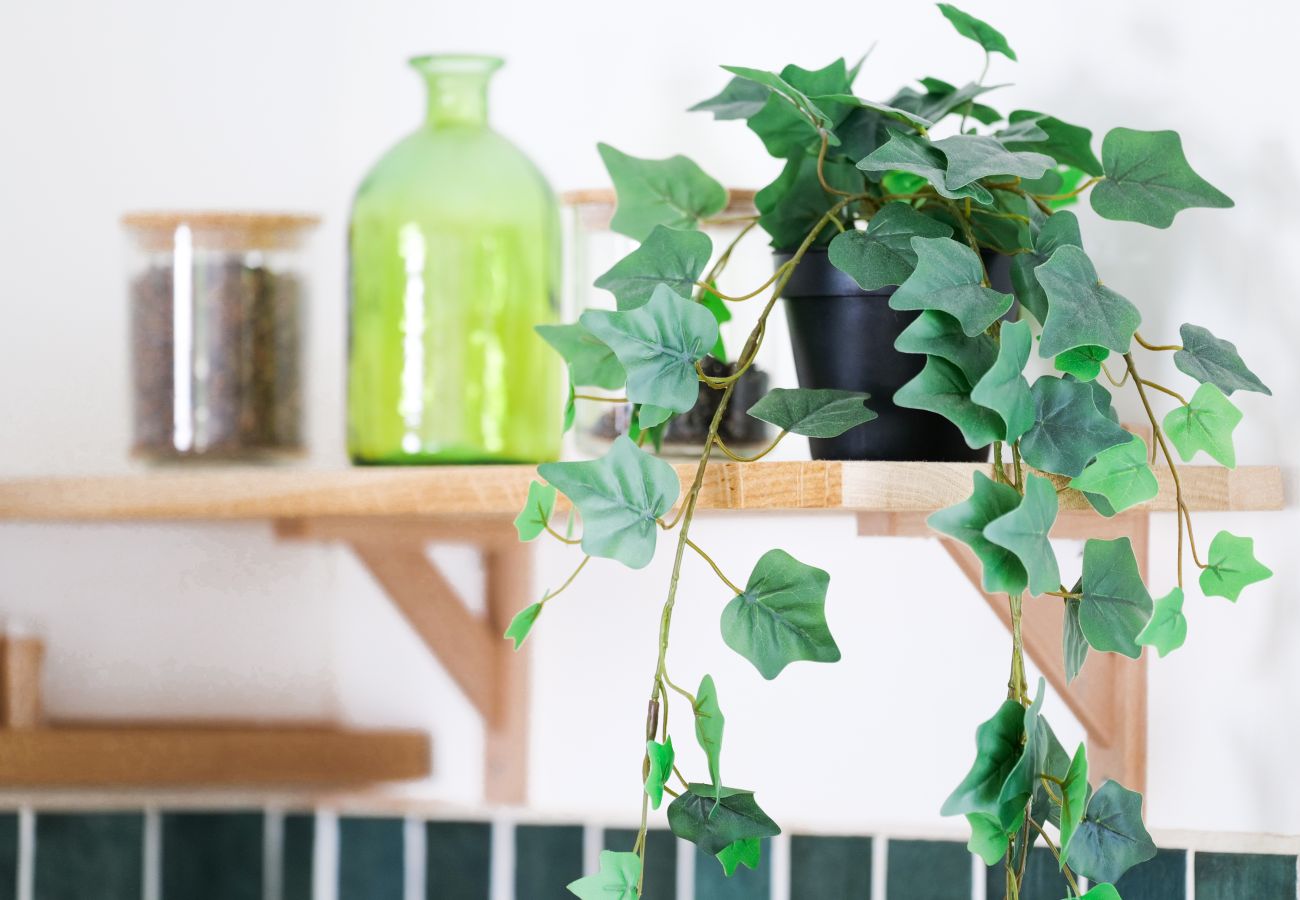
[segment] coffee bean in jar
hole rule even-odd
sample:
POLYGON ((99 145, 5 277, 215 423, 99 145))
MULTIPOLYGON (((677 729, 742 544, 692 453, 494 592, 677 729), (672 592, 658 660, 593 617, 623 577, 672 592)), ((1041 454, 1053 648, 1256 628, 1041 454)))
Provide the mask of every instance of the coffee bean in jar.
POLYGON ((303 280, 298 260, 302 239, 317 220, 309 216, 229 213, 137 213, 123 217, 138 258, 129 281, 134 399, 134 455, 156 460, 189 459, 252 461, 296 454, 303 450, 302 318, 303 280))

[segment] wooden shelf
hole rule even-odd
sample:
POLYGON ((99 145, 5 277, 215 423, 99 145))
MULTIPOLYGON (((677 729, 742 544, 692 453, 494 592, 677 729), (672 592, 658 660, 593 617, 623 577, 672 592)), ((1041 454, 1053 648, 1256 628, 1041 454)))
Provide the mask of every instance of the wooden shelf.
MULTIPOLYGON (((531 466, 450 467, 320 470, 246 468, 184 472, 164 471, 118 476, 0 480, 0 520, 45 520, 49 521, 301 519, 343 517, 513 517, 521 507, 536 470, 531 466)), ((904 462, 806 462, 712 463, 700 498, 700 509, 765 511, 838 510, 853 512, 927 512, 959 502, 969 495, 973 471, 990 469, 984 464, 904 462)), ((1193 511, 1279 510, 1284 502, 1281 473, 1275 466, 1249 466, 1230 471, 1215 467, 1186 466, 1180 470, 1185 495, 1193 511)), ((1167 468, 1156 468, 1162 493, 1143 508, 1149 511, 1173 510, 1172 480, 1167 468)), ((1071 491, 1062 494, 1063 509, 1087 509, 1085 499, 1071 491)), ((677 466, 685 484, 694 474, 694 465, 677 466)))
POLYGON ((0 730, 0 785, 6 787, 259 786, 351 786, 428 777, 430 770, 430 743, 427 734, 411 730, 361 731, 292 727, 117 726, 106 725, 0 730))

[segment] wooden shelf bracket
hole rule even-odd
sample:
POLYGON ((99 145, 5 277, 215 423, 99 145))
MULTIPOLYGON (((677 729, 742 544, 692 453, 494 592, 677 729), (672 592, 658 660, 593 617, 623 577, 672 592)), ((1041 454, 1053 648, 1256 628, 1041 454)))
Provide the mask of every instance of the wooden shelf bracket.
POLYGON ((502 634, 531 593, 531 548, 520 543, 508 519, 387 520, 339 518, 277 520, 276 533, 281 539, 334 541, 347 544, 483 719, 485 726, 485 797, 489 803, 522 804, 527 798, 528 706, 528 660, 526 647, 516 652, 502 634), (482 554, 485 577, 485 615, 475 615, 425 551, 428 544, 439 542, 470 543, 482 554))
MULTIPOLYGON (((1091 652, 1077 679, 1067 685, 1062 646, 1064 604, 1040 597, 1025 603, 1022 627, 1025 652, 1087 732, 1089 769, 1100 781, 1111 777, 1131 789, 1145 794, 1147 767, 1147 654, 1135 661, 1113 653, 1091 652)), ((969 546, 953 539, 936 535, 925 523, 926 513, 863 513, 858 516, 858 535, 935 537, 966 578, 1009 630, 1012 618, 1004 595, 989 594, 982 589, 982 565, 969 546)), ((1149 519, 1147 512, 1130 512, 1106 520, 1089 513, 1062 512, 1051 536, 1058 538, 1130 538, 1143 579, 1147 576, 1149 519)))

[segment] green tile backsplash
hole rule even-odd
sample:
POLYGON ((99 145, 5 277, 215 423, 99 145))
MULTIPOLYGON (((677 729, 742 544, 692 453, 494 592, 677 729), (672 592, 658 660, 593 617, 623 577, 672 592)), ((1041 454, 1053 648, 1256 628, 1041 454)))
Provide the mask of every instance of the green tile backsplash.
POLYGON ((795 835, 790 838, 791 881, 791 900, 821 900, 825 898, 842 898, 846 900, 871 900, 872 842, 871 838, 848 836, 815 836, 795 835))
POLYGON ((1297 895, 1297 858, 1293 855, 1198 853, 1195 857, 1195 900, 1291 900, 1297 895))
POLYGON ((144 818, 142 812, 128 813, 43 813, 37 816, 35 827, 36 847, 34 859, 34 897, 38 900, 83 900, 92 896, 98 900, 139 900, 143 889, 144 847, 144 818))
POLYGON ((559 826, 519 825, 515 834, 515 876, 516 900, 573 900, 573 896, 565 886, 583 875, 583 828, 579 826, 559 826))
MULTIPOLYGON (((407 860, 407 820, 394 816, 339 815, 333 836, 334 817, 301 810, 284 815, 278 837, 262 811, 163 811, 158 817, 158 854, 145 853, 152 834, 144 811, 37 811, 27 832, 20 814, 0 810, 0 900, 145 900, 150 882, 160 885, 160 900, 315 900, 326 895, 341 900, 404 900, 412 890, 405 882, 409 869, 423 900, 573 900, 565 885, 584 874, 585 848, 593 845, 629 851, 637 834, 631 829, 590 830, 584 825, 442 820, 424 821, 424 857, 407 860), (494 865, 493 850, 514 839, 514 867, 494 865), (314 875, 333 859, 337 882, 321 885, 314 875), (268 868, 267 848, 279 848, 268 868), (495 869, 507 884, 493 884, 495 869), (146 871, 156 857, 157 871, 146 871)), ((977 866, 961 841, 908 839, 883 836, 791 834, 764 841, 761 865, 726 878, 718 861, 681 842, 664 828, 651 828, 647 837, 645 900, 931 900, 973 900, 977 872, 985 900, 1004 900, 1004 877, 1000 867, 977 866), (692 863, 687 872, 679 872, 679 860, 692 863), (883 857, 883 871, 875 871, 876 857, 883 857), (677 894, 684 876, 687 894, 677 894)), ((1297 900, 1297 840, 1273 839, 1262 846, 1289 852, 1245 854, 1164 849, 1153 859, 1130 870, 1116 886, 1124 900, 1244 900, 1297 900), (1189 859, 1196 886, 1188 883, 1189 859)), ((1023 900, 1059 900, 1066 895, 1065 882, 1050 851, 1038 846, 1029 858, 1023 900)))
POLYGON ((490 893, 490 874, 492 826, 484 822, 428 822, 426 826, 426 862, 425 866, 426 900, 488 900, 490 893))
POLYGON ((403 900, 404 888, 404 820, 399 818, 340 817, 339 822, 339 865, 338 900, 403 900))
POLYGON ((163 814, 161 824, 161 874, 162 900, 263 900, 263 880, 264 816, 260 813, 217 813, 179 812, 163 814))

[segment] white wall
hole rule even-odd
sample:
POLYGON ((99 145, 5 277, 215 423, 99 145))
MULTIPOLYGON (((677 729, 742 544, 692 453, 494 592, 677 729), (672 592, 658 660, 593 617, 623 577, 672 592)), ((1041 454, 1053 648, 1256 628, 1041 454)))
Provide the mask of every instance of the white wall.
MULTIPOLYGON (((493 117, 564 189, 601 183, 596 139, 648 157, 684 150, 729 184, 763 184, 775 169, 743 127, 681 112, 725 81, 713 63, 818 65, 879 43, 859 86, 883 96, 908 77, 930 74, 961 82, 978 74, 979 52, 953 35, 929 3, 802 8, 779 2, 483 3, 126 0, 114 4, 56 1, 0 6, 0 379, 0 475, 120 471, 129 467, 126 323, 118 216, 128 208, 302 208, 325 216, 312 252, 311 465, 342 465, 343 237, 350 194, 367 167, 421 115, 420 86, 402 59, 429 50, 490 51, 510 59, 494 90, 493 117)), ((474 801, 481 776, 481 735, 472 712, 352 559, 331 548, 274 545, 265 526, 11 526, 0 528, 0 610, 50 639, 49 708, 61 716, 291 716, 430 727, 439 770, 428 791, 451 800, 474 801)), ((1140 304, 1151 336, 1172 337, 1185 319, 1232 336, 1279 397, 1242 396, 1241 461, 1274 462, 1296 466, 1296 305, 1300 138, 1288 89, 1300 16, 1293 5, 1250 0, 1232 6, 1108 0, 1085 6, 972 1, 970 7, 1003 27, 1024 62, 995 64, 994 79, 1023 82, 1004 104, 1049 110, 1080 124, 1179 128, 1196 168, 1238 200, 1234 212, 1187 212, 1167 234, 1084 216, 1089 249, 1108 282, 1140 304)), ((770 685, 720 644, 716 621, 722 601, 705 569, 690 562, 670 659, 678 679, 694 682, 706 669, 717 677, 728 721, 727 780, 754 787, 779 819, 819 824, 926 823, 969 761, 974 725, 998 703, 1008 655, 1006 635, 932 542, 858 540, 849 517, 705 519, 698 534, 731 572, 744 573, 760 551, 778 545, 833 572, 830 618, 846 657, 839 667, 797 666, 770 685)), ((1221 526, 1252 535, 1278 577, 1237 604, 1191 596, 1189 645, 1152 668, 1150 821, 1162 827, 1300 831, 1300 783, 1293 771, 1300 730, 1300 615, 1294 594, 1300 514, 1202 517, 1203 543, 1221 526)), ((666 568, 664 559, 635 576, 603 562, 548 612, 535 638, 534 802, 547 808, 629 814, 637 803, 638 737, 666 568)), ((1170 586, 1172 521, 1157 521, 1155 590, 1170 586)), ((545 549, 539 577, 554 585, 572 563, 571 554, 545 549)), ((471 588, 476 568, 462 551, 452 567, 471 588)))

